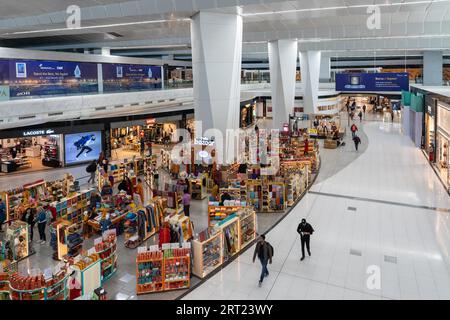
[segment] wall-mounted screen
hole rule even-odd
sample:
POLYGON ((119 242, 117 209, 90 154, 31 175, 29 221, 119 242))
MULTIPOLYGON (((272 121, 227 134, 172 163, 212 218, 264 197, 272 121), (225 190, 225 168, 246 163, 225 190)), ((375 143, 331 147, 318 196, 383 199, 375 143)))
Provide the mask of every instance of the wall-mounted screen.
POLYGON ((409 90, 409 77, 408 73, 336 73, 336 91, 352 92, 361 91, 369 91, 373 92, 386 91, 394 91, 409 90))
POLYGON ((103 91, 108 92, 133 91, 142 90, 162 89, 162 82, 161 67, 159 66, 138 65, 122 64, 102 64, 103 78, 103 91))
POLYGON ((102 150, 102 138, 101 131, 95 131, 91 132, 87 132, 72 134, 65 134, 65 163, 69 165, 79 163, 86 162, 98 159, 99 155, 102 150))

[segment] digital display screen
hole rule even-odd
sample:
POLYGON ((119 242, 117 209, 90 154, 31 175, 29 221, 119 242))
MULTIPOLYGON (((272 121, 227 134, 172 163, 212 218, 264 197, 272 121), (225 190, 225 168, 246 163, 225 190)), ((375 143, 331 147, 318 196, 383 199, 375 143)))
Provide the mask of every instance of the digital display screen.
POLYGON ((99 155, 102 150, 102 140, 101 131, 96 131, 92 132, 86 132, 73 134, 69 134, 65 135, 65 164, 73 164, 86 162, 98 159, 99 155))

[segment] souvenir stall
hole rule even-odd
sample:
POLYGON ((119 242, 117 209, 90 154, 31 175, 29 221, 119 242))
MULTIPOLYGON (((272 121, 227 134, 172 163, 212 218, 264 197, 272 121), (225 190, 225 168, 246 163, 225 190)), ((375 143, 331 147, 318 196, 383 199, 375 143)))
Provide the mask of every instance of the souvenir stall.
POLYGON ((242 208, 214 225, 214 227, 209 227, 197 235, 192 242, 193 254, 193 274, 201 278, 203 278, 219 267, 249 245, 255 240, 257 227, 256 214, 252 207, 242 208))
POLYGON ((182 289, 186 289, 190 287, 191 268, 191 247, 189 242, 183 242, 180 247, 180 243, 170 243, 164 244, 161 248, 157 245, 148 247, 139 247, 136 262, 136 291, 138 295, 159 292, 182 289))
POLYGON ((11 275, 9 281, 10 294, 11 300, 67 300, 69 291, 68 284, 68 276, 67 266, 58 264, 56 267, 48 269, 42 272, 38 269, 32 269, 28 271, 28 274, 24 274, 17 272, 11 275))
POLYGON ((125 218, 125 247, 133 249, 137 247, 142 243, 157 233, 159 230, 163 216, 163 209, 159 202, 152 201, 144 207, 138 208, 136 212, 128 212, 125 218))
POLYGON ((46 204, 50 202, 57 201, 68 194, 70 192, 77 189, 78 183, 71 174, 65 174, 64 179, 49 182, 41 179, 34 182, 25 184, 21 187, 0 192, 0 197, 4 202, 6 206, 6 221, 15 220, 20 219, 27 208, 36 208, 41 205, 46 204))

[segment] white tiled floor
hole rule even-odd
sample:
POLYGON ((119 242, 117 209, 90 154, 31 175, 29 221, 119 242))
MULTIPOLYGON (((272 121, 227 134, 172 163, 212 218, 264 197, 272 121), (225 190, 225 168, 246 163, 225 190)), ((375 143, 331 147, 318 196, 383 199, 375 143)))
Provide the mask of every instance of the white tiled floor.
POLYGON ((363 143, 369 143, 359 155, 350 147, 334 150, 322 150, 323 167, 316 185, 310 191, 338 195, 396 202, 400 205, 309 193, 285 219, 267 234, 267 240, 276 248, 273 264, 269 266, 270 274, 260 289, 257 285, 260 271, 259 263, 252 264, 253 247, 185 297, 185 299, 435 299, 450 299, 450 270, 449 266, 450 240, 450 226, 449 213, 401 205, 406 204, 450 209, 450 199, 421 152, 413 146, 412 142, 401 134, 399 124, 371 121, 363 124, 363 143), (307 218, 316 231, 311 240, 312 256, 300 262, 300 241, 295 229, 302 217, 307 218), (378 266, 381 271, 381 288, 369 289, 366 284, 369 276, 366 272, 370 265, 378 266), (396 263, 385 261, 385 255, 398 258, 396 263), (350 249, 361 250, 361 256, 350 255, 350 249), (346 210, 350 206, 357 207, 356 211, 346 210))

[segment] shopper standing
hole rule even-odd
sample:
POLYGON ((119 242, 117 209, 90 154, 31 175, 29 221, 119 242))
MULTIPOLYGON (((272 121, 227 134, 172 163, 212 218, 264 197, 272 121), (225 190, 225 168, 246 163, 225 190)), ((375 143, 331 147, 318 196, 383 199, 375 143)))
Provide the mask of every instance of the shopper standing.
POLYGON ((39 208, 38 211, 37 224, 38 222, 38 230, 40 238, 40 243, 45 245, 46 239, 45 231, 48 220, 47 222, 47 215, 45 210, 41 208, 39 208))
POLYGON ((310 245, 310 236, 314 231, 314 230, 310 224, 306 222, 306 219, 302 219, 300 224, 299 224, 297 228, 297 232, 300 234, 301 244, 302 254, 302 258, 299 260, 303 261, 305 257, 305 244, 308 252, 308 255, 311 256, 310 245))
POLYGON ((356 151, 358 151, 358 147, 361 142, 361 141, 359 137, 355 135, 353 139, 355 146, 356 151))
POLYGON ((308 155, 309 149, 309 143, 308 138, 305 138, 304 143, 304 155, 308 155))
POLYGON ((364 104, 362 108, 363 108, 364 116, 366 112, 366 105, 364 104))
POLYGON ((135 189, 135 193, 139 195, 142 205, 144 205, 144 195, 143 186, 141 178, 138 178, 138 182, 135 189))
POLYGON ((362 111, 359 111, 358 115, 360 119, 360 122, 362 122, 362 118, 363 116, 362 111))
POLYGON ((30 228, 30 242, 33 241, 34 229, 34 228, 36 221, 35 214, 35 210, 33 209, 28 209, 27 212, 26 221, 28 224, 30 228))
POLYGON ((391 117, 391 121, 394 122, 394 111, 391 109, 390 113, 391 117))
POLYGON ((189 217, 190 215, 190 206, 191 196, 188 189, 186 189, 185 188, 184 193, 182 200, 184 209, 184 212, 185 216, 189 217))
POLYGON ((272 264, 273 250, 274 252, 272 245, 271 247, 270 243, 265 241, 265 235, 261 235, 259 240, 256 245, 253 257, 253 263, 254 263, 257 256, 261 263, 262 267, 262 269, 258 285, 260 288, 261 286, 264 278, 269 275, 269 272, 267 266, 268 263, 272 264))
POLYGON ((2 227, 4 223, 6 220, 6 206, 1 197, 0 199, 0 232, 3 232, 3 228, 2 227))
POLYGON ((356 133, 358 130, 357 126, 353 123, 351 127, 352 136, 352 140, 356 135, 356 133))

